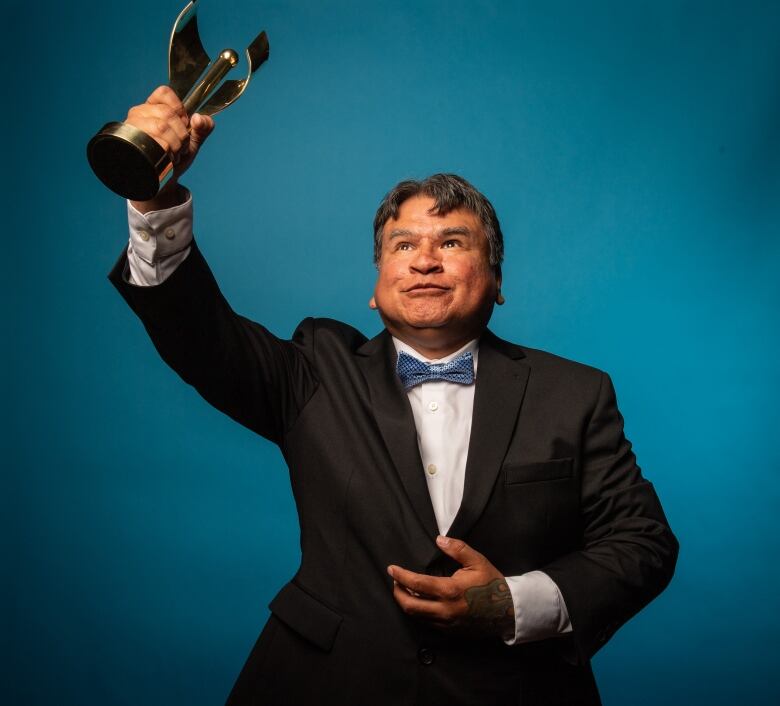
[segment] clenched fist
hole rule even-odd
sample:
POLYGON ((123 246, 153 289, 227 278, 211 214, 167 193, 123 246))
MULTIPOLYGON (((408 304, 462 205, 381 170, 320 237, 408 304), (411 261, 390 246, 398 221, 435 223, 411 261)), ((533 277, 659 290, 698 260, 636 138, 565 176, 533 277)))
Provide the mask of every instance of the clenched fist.
POLYGON ((201 146, 214 128, 214 122, 211 117, 198 114, 188 116, 181 101, 169 86, 159 86, 148 98, 145 103, 130 108, 125 122, 142 130, 150 136, 168 152, 174 165, 173 175, 167 184, 153 200, 144 202, 133 202, 134 206, 142 212, 168 207, 178 203, 178 180, 193 162, 201 146))

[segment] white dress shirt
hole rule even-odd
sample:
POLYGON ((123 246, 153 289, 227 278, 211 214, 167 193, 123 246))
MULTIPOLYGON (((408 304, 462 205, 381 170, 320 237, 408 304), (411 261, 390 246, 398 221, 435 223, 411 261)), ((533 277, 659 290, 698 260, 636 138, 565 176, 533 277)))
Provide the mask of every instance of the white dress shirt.
MULTIPOLYGON (((415 423, 420 455, 440 535, 446 535, 461 504, 464 490, 465 470, 471 427, 475 384, 465 385, 440 380, 422 383, 407 390, 407 395, 411 405, 415 423)), ((450 355, 434 361, 424 357, 410 346, 393 336, 393 341, 397 353, 402 351, 424 362, 446 363, 466 352, 471 352, 474 364, 475 380, 478 366, 478 342, 474 340, 450 355)))
MULTIPOLYGON (((475 385, 463 385, 442 381, 432 381, 413 387, 407 393, 413 412, 422 464, 439 530, 442 535, 446 534, 460 506, 463 495, 466 463, 471 426, 475 385)), ((138 286, 154 286, 162 283, 189 254, 192 237, 193 207, 189 191, 185 203, 168 209, 141 213, 128 202, 129 239, 127 281, 138 286)), ((515 635, 508 645, 542 639, 569 632, 572 628, 563 598, 555 582, 542 571, 532 571, 521 575, 505 577, 513 599, 515 614, 515 635)), ((467 351, 472 351, 476 378, 479 351, 476 339, 451 355, 435 361, 425 358, 400 340, 393 338, 397 352, 403 351, 425 362, 446 362, 467 351)))

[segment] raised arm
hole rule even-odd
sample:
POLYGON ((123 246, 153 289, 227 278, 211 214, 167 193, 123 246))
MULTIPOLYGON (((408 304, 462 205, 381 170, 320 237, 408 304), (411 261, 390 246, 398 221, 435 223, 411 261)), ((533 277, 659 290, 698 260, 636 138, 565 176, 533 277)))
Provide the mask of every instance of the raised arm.
POLYGON ((195 115, 189 121, 180 101, 169 87, 160 87, 144 103, 129 110, 127 121, 144 130, 171 152, 175 166, 173 178, 153 201, 130 203, 130 244, 108 277, 143 323, 161 357, 211 404, 251 429, 279 444, 318 385, 310 358, 313 335, 313 322, 304 320, 290 341, 277 338, 264 327, 236 314, 224 299, 205 260, 192 239, 190 194, 178 184, 178 179, 192 163, 214 124, 211 118, 195 115))

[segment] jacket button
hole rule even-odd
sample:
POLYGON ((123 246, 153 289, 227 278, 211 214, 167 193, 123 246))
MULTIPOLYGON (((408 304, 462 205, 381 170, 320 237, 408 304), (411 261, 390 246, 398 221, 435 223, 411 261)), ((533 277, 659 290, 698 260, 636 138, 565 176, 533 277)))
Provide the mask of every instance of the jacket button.
POLYGON ((428 666, 433 663, 435 658, 435 654, 433 650, 426 648, 421 648, 418 652, 418 659, 421 664, 428 666))

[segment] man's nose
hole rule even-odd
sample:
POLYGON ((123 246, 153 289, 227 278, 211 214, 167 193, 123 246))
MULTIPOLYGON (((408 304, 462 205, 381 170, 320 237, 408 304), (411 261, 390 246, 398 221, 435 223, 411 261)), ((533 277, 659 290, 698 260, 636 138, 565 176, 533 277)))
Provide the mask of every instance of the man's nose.
POLYGON ((415 272, 426 274, 442 271, 442 265, 441 260, 430 248, 422 247, 416 251, 415 256, 411 261, 410 268, 415 272))

